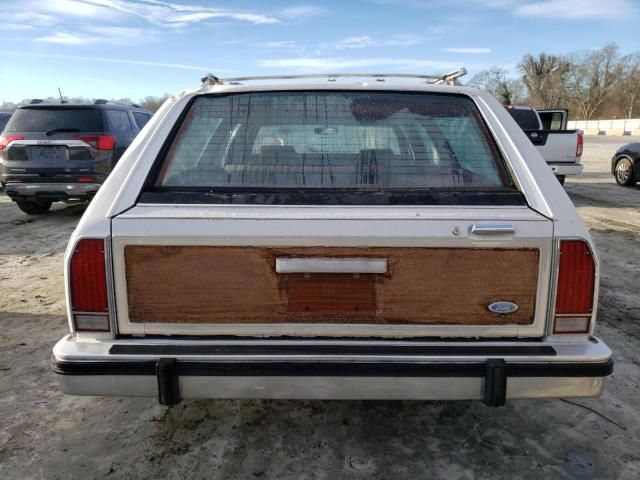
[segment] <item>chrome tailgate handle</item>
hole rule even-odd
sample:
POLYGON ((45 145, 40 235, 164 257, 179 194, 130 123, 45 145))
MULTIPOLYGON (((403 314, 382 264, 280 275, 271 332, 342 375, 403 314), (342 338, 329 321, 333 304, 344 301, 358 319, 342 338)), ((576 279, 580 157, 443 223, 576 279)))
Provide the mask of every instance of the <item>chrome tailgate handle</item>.
POLYGON ((387 258, 340 258, 318 257, 297 258, 295 257, 280 257, 276 259, 276 273, 343 273, 366 274, 382 274, 387 272, 387 258))
POLYGON ((471 234, 480 235, 494 235, 515 234, 515 228, 512 224, 504 223, 496 224, 475 224, 471 226, 470 231, 471 234))

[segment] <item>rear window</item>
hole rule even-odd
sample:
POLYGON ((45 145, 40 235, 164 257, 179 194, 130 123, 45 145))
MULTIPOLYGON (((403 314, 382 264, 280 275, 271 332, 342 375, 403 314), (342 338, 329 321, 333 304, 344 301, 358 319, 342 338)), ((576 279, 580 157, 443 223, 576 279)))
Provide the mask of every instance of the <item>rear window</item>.
POLYGON ((136 123, 139 129, 142 129, 150 119, 151 117, 150 115, 142 113, 137 112, 133 112, 133 115, 136 123))
POLYGON ((131 122, 128 114, 126 111, 116 110, 104 110, 109 124, 109 131, 113 133, 125 133, 129 132, 132 128, 131 122))
POLYGON ((2 132, 5 126, 10 118, 10 115, 8 115, 0 113, 0 132, 2 132))
MULTIPOLYGON (((501 158, 473 102, 464 95, 343 92, 273 92, 197 97, 191 106, 164 157, 154 184, 156 191, 202 189, 212 192, 253 192, 262 190, 286 192, 316 191, 365 192, 376 194, 446 190, 451 191, 497 191, 513 189, 501 158)), ((280 196, 266 198, 261 203, 288 202, 280 196)), ((344 203, 335 195, 334 203, 344 203)))
POLYGON ((17 110, 12 116, 6 127, 6 132, 45 132, 56 129, 72 129, 84 132, 99 132, 103 131, 102 115, 100 109, 78 108, 22 108, 17 110))
POLYGON ((514 119, 523 130, 540 130, 540 123, 538 117, 534 111, 530 109, 525 109, 509 108, 508 111, 514 119))

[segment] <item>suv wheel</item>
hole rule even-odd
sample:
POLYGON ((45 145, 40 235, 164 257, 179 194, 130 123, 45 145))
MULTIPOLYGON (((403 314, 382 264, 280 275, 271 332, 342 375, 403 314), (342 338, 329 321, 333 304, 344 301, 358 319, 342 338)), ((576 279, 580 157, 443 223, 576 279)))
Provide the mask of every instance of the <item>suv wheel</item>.
POLYGON ((36 201, 16 201, 18 208, 24 212, 30 215, 46 213, 51 207, 52 203, 51 201, 41 200, 36 201))
POLYGON ((616 162, 615 173, 615 178, 617 183, 622 186, 630 186, 635 185, 635 174, 631 160, 629 158, 623 157, 616 162))

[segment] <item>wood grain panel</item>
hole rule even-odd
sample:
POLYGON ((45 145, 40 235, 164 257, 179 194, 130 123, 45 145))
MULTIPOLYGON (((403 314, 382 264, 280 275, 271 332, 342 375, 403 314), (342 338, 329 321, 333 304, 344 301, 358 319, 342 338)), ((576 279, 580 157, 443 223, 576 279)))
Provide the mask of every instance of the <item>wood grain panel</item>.
POLYGON ((182 246, 132 246, 125 246, 125 257, 130 321, 136 323, 349 323, 404 324, 524 325, 533 323, 536 296, 539 255, 538 249, 406 248, 345 248, 335 247, 279 248, 182 246), (389 271, 383 275, 362 275, 358 278, 348 274, 276 274, 275 259, 279 257, 371 257, 388 259, 389 271), (511 301, 518 305, 518 311, 509 315, 497 315, 488 311, 487 306, 494 301, 511 301))
POLYGON ((358 316, 362 315, 375 316, 376 312, 376 275, 370 274, 357 275, 349 274, 325 274, 288 274, 286 289, 288 296, 287 312, 291 313, 321 315, 345 315, 358 316))

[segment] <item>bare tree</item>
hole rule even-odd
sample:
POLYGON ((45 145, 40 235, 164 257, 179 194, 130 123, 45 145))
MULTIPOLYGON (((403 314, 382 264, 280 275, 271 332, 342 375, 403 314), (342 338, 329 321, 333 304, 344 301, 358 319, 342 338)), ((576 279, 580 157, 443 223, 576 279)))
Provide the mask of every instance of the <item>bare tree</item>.
POLYGON ((616 81, 619 77, 621 65, 618 60, 618 47, 611 43, 600 50, 575 54, 570 60, 568 76, 568 88, 570 99, 576 108, 580 118, 590 120, 600 111, 616 85, 616 81))
POLYGON ((14 112, 18 105, 18 104, 11 102, 5 101, 1 103, 0 104, 0 112, 7 112, 11 113, 14 112))
POLYGON ((498 98, 504 104, 522 104, 526 99, 524 86, 521 80, 517 78, 507 78, 507 70, 497 67, 492 67, 491 69, 482 71, 472 77, 467 85, 477 88, 480 88, 488 91, 498 98))
POLYGON ((162 96, 148 96, 143 99, 139 102, 142 107, 150 111, 155 112, 159 109, 162 104, 170 97, 170 94, 166 93, 162 96))
POLYGON ((528 91, 529 99, 532 105, 538 108, 550 108, 557 107, 565 103, 566 99, 566 76, 569 69, 569 62, 558 56, 542 53, 536 56, 526 54, 519 65, 519 69, 522 74, 522 80, 528 91))
POLYGON ((615 92, 621 93, 619 97, 622 102, 618 110, 623 113, 625 118, 633 118, 635 112, 639 113, 640 93, 640 52, 636 52, 622 58, 620 62, 621 66, 620 71, 620 78, 615 92))

